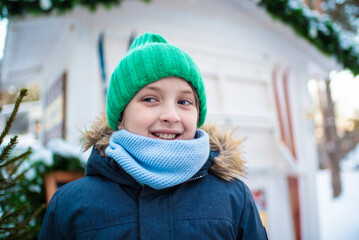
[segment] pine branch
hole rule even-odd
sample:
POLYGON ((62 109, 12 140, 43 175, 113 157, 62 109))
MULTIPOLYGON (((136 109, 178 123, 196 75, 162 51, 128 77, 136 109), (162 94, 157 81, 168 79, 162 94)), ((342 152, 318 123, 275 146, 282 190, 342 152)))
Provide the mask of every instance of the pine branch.
POLYGON ((7 190, 11 188, 16 185, 16 181, 14 181, 11 179, 5 179, 1 181, 0 184, 0 189, 5 190, 7 190))
MULTIPOLYGON (((17 216, 19 212, 21 212, 27 209, 28 207, 29 209, 29 205, 25 205, 17 209, 12 211, 8 211, 6 210, 5 209, 4 214, 1 218, 2 223, 6 223, 9 219, 12 223, 13 219, 11 219, 15 216, 17 216)), ((0 232, 2 229, 3 228, 0 228, 0 232)))
POLYGON ((18 110, 21 103, 23 99, 27 94, 27 89, 21 89, 20 93, 15 103, 14 108, 10 116, 5 125, 5 127, 0 136, 0 146, 2 143, 4 138, 8 133, 11 126, 14 121, 18 110))
POLYGON ((25 174, 31 169, 29 168, 27 169, 26 169, 23 171, 13 179, 13 181, 19 183, 17 182, 22 182, 25 178, 25 174))
POLYGON ((9 143, 3 148, 0 158, 0 163, 1 163, 6 160, 9 156, 14 147, 16 146, 18 142, 17 140, 18 136, 14 136, 16 137, 11 138, 9 143))
POLYGON ((6 233, 14 229, 13 227, 0 227, 0 235, 2 233, 6 233))
POLYGON ((13 187, 18 183, 16 182, 21 182, 25 177, 26 172, 30 169, 27 169, 25 170, 14 178, 12 178, 11 179, 10 174, 8 179, 1 179, 0 184, 0 189, 8 191, 8 189, 12 188, 13 187))
POLYGON ((10 234, 4 239, 8 240, 12 240, 27 239, 29 238, 29 227, 27 226, 20 226, 22 227, 16 226, 16 228, 11 228, 6 232, 10 234))
POLYGON ((30 169, 26 169, 26 170, 22 172, 22 173, 18 175, 14 178, 8 181, 7 185, 8 184, 7 188, 8 187, 9 188, 13 187, 19 182, 23 181, 23 180, 25 177, 26 172, 30 169))
MULTIPOLYGON (((0 196, 1 201, 0 202, 4 199, 1 199, 1 198, 5 198, 8 194, 9 195, 15 194, 21 192, 21 190, 17 189, 10 189, 12 190, 0 191, 0 196)), ((1 186, 0 189, 2 189, 1 186)))
MULTIPOLYGON (((30 206, 23 205, 19 210, 16 210, 13 214, 12 218, 9 218, 8 221, 2 221, 1 224, 2 222, 0 229, 0 236, 4 237, 4 239, 13 239, 14 236, 18 236, 20 232, 25 231, 29 227, 20 225, 16 222, 14 222, 14 217, 16 220, 16 216, 19 215, 20 210, 21 210, 22 214, 24 214, 24 210, 30 206), (15 227, 14 225, 15 223, 15 227)), ((17 239, 26 239, 24 238, 14 238, 17 239)))
MULTIPOLYGON (((0 168, 1 168, 7 165, 15 162, 19 160, 21 160, 21 163, 14 167, 17 169, 19 165, 21 165, 22 162, 30 155, 32 151, 31 148, 28 148, 28 150, 20 155, 17 156, 12 158, 13 159, 10 159, 4 163, 0 164, 0 168)), ((11 171, 14 173, 17 171, 11 171)), ((12 175, 11 173, 10 175, 12 175)))
POLYGON ((24 223, 24 225, 29 225, 30 221, 36 217, 38 215, 44 210, 46 209, 46 204, 42 204, 38 209, 29 216, 27 218, 24 223))
MULTIPOLYGON (((10 176, 12 176, 16 174, 18 169, 20 166, 28 157, 32 152, 31 148, 29 148, 26 152, 20 155, 15 157, 12 159, 10 160, 13 161, 13 160, 17 161, 15 166, 10 173, 10 176)), ((23 170, 21 174, 25 174, 30 168, 26 168, 28 169, 23 170)))
POLYGON ((6 240, 7 239, 8 240, 15 239, 13 240, 24 239, 29 239, 30 236, 34 236, 35 233, 39 230, 39 226, 35 226, 31 227, 30 222, 43 211, 46 209, 46 204, 43 204, 39 207, 29 216, 21 223, 17 223, 16 228, 17 229, 11 228, 4 228, 5 232, 11 233, 7 236, 6 240))
MULTIPOLYGON (((20 183, 28 183, 25 174, 32 168, 28 167, 22 168, 23 164, 32 152, 31 148, 29 148, 24 152, 17 156, 11 153, 18 143, 18 137, 16 136, 11 138, 8 144, 4 147, 1 146, 0 161, 0 239, 32 239, 36 237, 36 234, 39 230, 36 217, 44 210, 45 206, 33 210, 31 205, 32 203, 27 199, 22 184, 18 185, 20 183)), ((22 89, 14 105, 14 108, 10 116, 7 120, 5 126, 0 135, 0 145, 2 144, 5 137, 8 133, 14 121, 20 105, 23 99, 27 94, 27 89, 22 89)))
POLYGON ((36 230, 34 227, 30 228, 30 221, 34 219, 37 216, 44 210, 46 209, 46 205, 44 204, 42 204, 37 210, 25 219, 22 223, 18 223, 16 227, 16 229, 11 229, 10 234, 7 238, 8 239, 14 239, 16 240, 21 239, 25 239, 32 235, 36 230))
POLYGON ((14 239, 12 240, 27 239, 34 239, 29 237, 31 236, 35 233, 36 229, 37 228, 34 228, 30 229, 29 227, 25 227, 19 234, 18 230, 14 236, 12 236, 10 235, 7 239, 7 240, 11 240, 14 239))

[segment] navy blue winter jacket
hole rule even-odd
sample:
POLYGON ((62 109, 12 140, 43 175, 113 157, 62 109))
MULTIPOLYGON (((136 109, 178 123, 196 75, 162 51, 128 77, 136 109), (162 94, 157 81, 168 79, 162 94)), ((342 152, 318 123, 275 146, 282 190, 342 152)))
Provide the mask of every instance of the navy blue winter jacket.
MULTIPOLYGON (((39 239, 107 239, 157 239, 246 239, 251 240, 267 238, 251 194, 247 186, 240 180, 236 179, 229 181, 222 178, 231 179, 230 175, 238 172, 223 168, 218 161, 229 161, 227 157, 236 152, 230 153, 231 146, 228 142, 225 150, 222 146, 213 147, 213 136, 210 132, 212 150, 209 159, 198 173, 188 181, 177 186, 161 190, 156 190, 146 186, 142 187, 111 158, 104 156, 103 148, 95 145, 87 164, 85 177, 79 180, 67 184, 59 189, 54 195, 48 207, 43 223, 39 239), (217 150, 222 147, 222 154, 217 150)), ((243 167, 241 162, 223 163, 229 167, 243 167)))

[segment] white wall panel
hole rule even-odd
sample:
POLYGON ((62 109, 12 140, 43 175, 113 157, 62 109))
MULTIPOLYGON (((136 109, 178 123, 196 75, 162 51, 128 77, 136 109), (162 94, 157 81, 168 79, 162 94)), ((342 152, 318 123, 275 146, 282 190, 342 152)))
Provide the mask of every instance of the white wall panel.
POLYGON ((257 115, 261 116, 270 114, 269 98, 266 84, 256 83, 242 82, 238 80, 231 79, 227 81, 226 98, 225 104, 227 105, 227 111, 231 113, 255 116, 257 115))

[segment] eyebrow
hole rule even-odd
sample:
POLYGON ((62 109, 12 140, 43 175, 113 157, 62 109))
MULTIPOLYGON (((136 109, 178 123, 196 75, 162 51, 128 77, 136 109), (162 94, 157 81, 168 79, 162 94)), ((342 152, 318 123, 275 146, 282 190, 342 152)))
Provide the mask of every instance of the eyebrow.
MULTIPOLYGON (((162 89, 158 87, 154 86, 145 86, 146 89, 158 91, 162 91, 162 89)), ((181 90, 181 93, 186 94, 194 94, 193 90, 191 89, 187 90, 188 89, 184 90, 181 90)))

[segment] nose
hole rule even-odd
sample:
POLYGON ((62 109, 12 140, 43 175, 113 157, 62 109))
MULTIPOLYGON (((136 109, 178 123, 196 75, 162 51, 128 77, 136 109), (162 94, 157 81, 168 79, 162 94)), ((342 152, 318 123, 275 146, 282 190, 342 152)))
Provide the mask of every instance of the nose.
POLYGON ((163 106, 161 110, 160 120, 164 122, 171 123, 175 123, 179 121, 180 121, 180 116, 178 112, 178 110, 175 105, 169 104, 167 104, 163 106))

